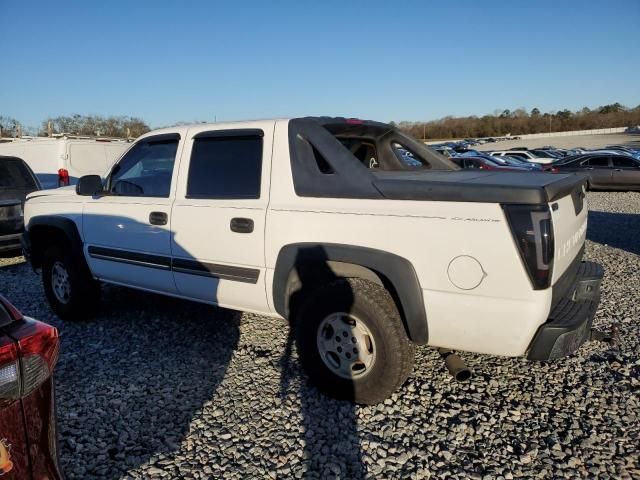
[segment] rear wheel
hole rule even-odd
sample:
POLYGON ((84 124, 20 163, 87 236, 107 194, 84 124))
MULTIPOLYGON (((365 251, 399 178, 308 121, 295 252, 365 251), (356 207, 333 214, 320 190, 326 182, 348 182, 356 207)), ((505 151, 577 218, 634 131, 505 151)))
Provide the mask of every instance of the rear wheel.
POLYGON ((80 260, 75 258, 61 246, 56 245, 47 249, 43 258, 42 275, 45 294, 52 309, 60 318, 67 320, 76 320, 88 318, 95 312, 100 296, 100 284, 92 278, 86 266, 82 264, 80 260))
POLYGON ((415 345, 408 339, 396 306, 388 291, 381 286, 361 279, 339 279, 310 293, 301 306, 295 323, 297 344, 303 366, 316 385, 326 393, 337 398, 350 400, 364 404, 376 404, 387 398, 405 382, 413 367, 415 345))

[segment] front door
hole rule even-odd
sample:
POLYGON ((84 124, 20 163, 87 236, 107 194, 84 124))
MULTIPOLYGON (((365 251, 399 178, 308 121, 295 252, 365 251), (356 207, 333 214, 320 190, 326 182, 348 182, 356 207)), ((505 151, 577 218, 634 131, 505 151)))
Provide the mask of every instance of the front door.
POLYGON ((179 134, 164 134, 144 138, 135 144, 114 167, 107 181, 108 194, 87 199, 83 213, 83 231, 85 242, 85 256, 94 275, 102 280, 165 293, 177 293, 171 270, 171 241, 170 218, 175 172, 174 165, 181 142, 179 134))
POLYGON ((592 157, 587 160, 586 171, 589 175, 589 184, 594 187, 606 187, 610 186, 612 179, 612 170, 609 163, 609 156, 598 156, 596 157, 592 157))
POLYGON ((265 288, 265 247, 264 240, 266 211, 269 199, 269 183, 274 122, 253 123, 252 128, 228 130, 211 130, 211 126, 190 128, 186 141, 184 159, 190 158, 188 172, 182 169, 172 213, 172 235, 171 242, 174 276, 178 292, 182 295, 227 307, 259 312, 269 312, 265 288))

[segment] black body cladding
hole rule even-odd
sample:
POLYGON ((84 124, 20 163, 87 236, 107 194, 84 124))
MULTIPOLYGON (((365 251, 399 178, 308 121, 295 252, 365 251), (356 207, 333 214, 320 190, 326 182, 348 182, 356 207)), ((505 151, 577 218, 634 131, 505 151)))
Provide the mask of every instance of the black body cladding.
POLYGON ((385 124, 367 121, 353 121, 343 118, 310 117, 291 120, 289 124, 290 153, 294 187, 297 195, 310 197, 415 200, 494 203, 543 204, 559 199, 582 187, 584 179, 575 175, 563 175, 534 172, 512 172, 466 171, 414 139, 385 124), (332 132, 339 130, 341 138, 365 138, 376 145, 380 162, 388 168, 371 169, 362 164, 338 139, 332 132), (391 148, 395 142, 429 162, 428 168, 412 168, 398 161, 391 148), (317 160, 318 152, 322 158, 322 163, 317 160), (325 161, 330 168, 323 166, 325 161))

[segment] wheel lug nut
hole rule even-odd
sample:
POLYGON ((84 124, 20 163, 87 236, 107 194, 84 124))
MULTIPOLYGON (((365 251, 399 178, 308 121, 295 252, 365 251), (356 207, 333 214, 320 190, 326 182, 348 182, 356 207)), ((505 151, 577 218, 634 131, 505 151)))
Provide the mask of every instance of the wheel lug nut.
POLYGON ((348 333, 346 332, 341 333, 344 335, 342 336, 346 338, 347 336, 348 338, 348 333))
POLYGON ((355 345, 357 343, 357 339, 354 337, 352 337, 352 341, 355 345))
POLYGON ((336 341, 339 342, 341 341, 341 338, 338 336, 336 336, 336 341))
POLYGON ((350 353, 346 353, 346 356, 349 360, 351 358, 351 354, 350 353))
POLYGON ((358 354, 358 350, 355 348, 354 347, 353 352, 354 354, 358 354))

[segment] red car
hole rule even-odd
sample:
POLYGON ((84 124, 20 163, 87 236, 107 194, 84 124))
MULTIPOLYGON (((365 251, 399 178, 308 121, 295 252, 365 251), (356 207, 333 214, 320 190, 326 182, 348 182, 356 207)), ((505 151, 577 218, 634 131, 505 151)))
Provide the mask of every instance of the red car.
POLYGON ((58 358, 59 346, 58 332, 56 328, 23 315, 0 294, 0 478, 5 479, 28 479, 37 480, 62 478, 58 463, 57 450, 53 378, 52 373, 58 358))

